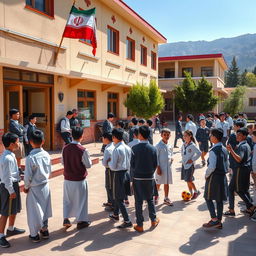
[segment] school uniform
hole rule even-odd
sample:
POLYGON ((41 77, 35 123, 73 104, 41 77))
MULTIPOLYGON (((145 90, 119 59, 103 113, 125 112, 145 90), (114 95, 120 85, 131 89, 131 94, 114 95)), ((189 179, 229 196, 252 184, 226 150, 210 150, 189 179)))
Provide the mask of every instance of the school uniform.
POLYGON ((217 217, 221 222, 223 210, 223 201, 227 200, 227 181, 226 174, 228 170, 228 153, 225 147, 219 142, 213 146, 209 153, 208 166, 205 175, 206 180, 205 185, 204 197, 206 201, 208 208, 212 218, 216 218, 215 208, 212 200, 215 200, 217 205, 217 217))
POLYGON ((210 130, 213 126, 213 121, 210 119, 206 119, 206 125, 210 130))
POLYGON ((226 145, 227 139, 228 139, 229 123, 225 121, 221 122, 221 121, 216 124, 216 128, 219 129, 219 128, 223 130, 223 135, 222 142, 225 147, 226 145))
POLYGON ((132 126, 129 130, 129 142, 131 142, 133 140, 134 130, 139 128, 139 126, 137 125, 132 126))
POLYGON ((208 140, 209 142, 210 129, 208 127, 202 128, 204 127, 199 127, 197 130, 196 135, 196 139, 199 143, 200 141, 199 148, 201 151, 202 152, 208 152, 209 150, 209 145, 208 140))
POLYGON ((192 131, 194 138, 196 136, 197 128, 196 124, 190 120, 190 121, 186 123, 185 128, 185 130, 189 130, 192 131))
POLYGON ((231 131, 234 125, 234 124, 233 120, 231 116, 230 116, 226 118, 227 123, 228 121, 229 127, 230 132, 231 131))
POLYGON ((191 142, 188 144, 184 143, 181 150, 182 160, 182 166, 181 175, 181 179, 187 182, 193 181, 194 179, 193 175, 194 173, 195 168, 194 167, 194 163, 197 159, 201 156, 201 152, 193 142, 191 142), (187 163, 188 160, 192 160, 193 162, 193 163, 187 163))
POLYGON ((71 117, 73 118, 69 119, 70 124, 70 128, 72 129, 76 127, 79 127, 80 126, 79 121, 77 118, 71 117))
POLYGON ((21 211, 21 201, 19 188, 19 184, 18 184, 20 180, 19 172, 17 164, 17 161, 14 153, 8 150, 5 150, 0 157, 0 215, 6 216, 15 215, 21 211), (16 194, 16 199, 12 199, 11 208, 10 210, 10 201, 9 196, 15 192, 16 194))
POLYGON ((40 230, 48 227, 48 220, 52 215, 51 197, 49 185, 49 177, 51 173, 51 160, 49 155, 46 151, 41 148, 36 148, 31 151, 29 155, 26 159, 26 164, 25 168, 24 183, 25 189, 29 189, 26 200, 27 216, 27 220, 31 236, 33 237, 37 235, 40 230))
POLYGON ((156 171, 155 175, 156 183, 159 184, 171 184, 173 183, 172 174, 172 166, 171 168, 172 163, 173 149, 170 144, 166 144, 161 140, 155 147, 157 151, 157 157, 158 165, 160 168, 162 173, 160 174, 162 175, 158 175, 156 171))
POLYGON ((105 165, 105 186, 107 194, 107 202, 112 204, 112 205, 114 204, 113 197, 113 190, 112 192, 113 187, 112 183, 113 177, 113 172, 109 167, 109 162, 111 158, 113 150, 114 150, 114 145, 112 142, 106 146, 104 152, 104 158, 103 156, 102 163, 104 167, 105 165))
POLYGON ((122 141, 116 144, 115 143, 115 147, 112 153, 111 161, 109 162, 109 166, 110 168, 113 172, 113 188, 114 210, 114 215, 118 215, 120 210, 124 219, 125 222, 129 222, 130 220, 125 206, 123 200, 125 200, 126 196, 130 194, 130 182, 129 175, 128 171, 130 170, 131 152, 131 149, 122 141))
MULTIPOLYGON (((256 143, 253 148, 252 161, 251 163, 252 171, 253 174, 256 174, 256 143)), ((256 184, 254 184, 254 204, 256 204, 256 184)))
POLYGON ((153 197, 156 192, 156 183, 154 177, 154 173, 158 164, 157 159, 157 152, 156 148, 151 145, 148 141, 142 141, 138 144, 132 147, 132 151, 133 151, 131 159, 131 166, 134 170, 133 183, 135 201, 136 217, 136 221, 138 226, 143 226, 144 219, 142 210, 143 200, 146 200, 148 204, 149 216, 152 222, 156 220, 156 214, 155 207, 153 201, 153 197))
POLYGON ((64 166, 64 171, 63 204, 63 211, 64 219, 75 217, 77 222, 88 222, 88 187, 86 179, 87 174, 87 168, 90 168, 92 164, 88 151, 79 143, 73 140, 70 144, 66 145, 63 149, 62 155, 62 159, 64 166))
POLYGON ((177 143, 178 139, 182 139, 183 140, 182 128, 182 124, 181 121, 177 120, 175 126, 175 136, 174 147, 178 146, 177 145, 177 143))
POLYGON ((25 145, 26 151, 26 152, 27 157, 32 150, 33 149, 29 141, 30 141, 32 133, 36 130, 36 125, 30 122, 25 126, 24 133, 24 139, 26 143, 25 145))
POLYGON ((135 139, 135 138, 130 142, 129 141, 128 146, 131 148, 141 142, 140 141, 139 139, 135 139))
POLYGON ((70 121, 66 116, 61 122, 60 126, 61 130, 61 136, 64 141, 66 145, 70 143, 71 143, 72 139, 71 134, 70 121))
POLYGON ((153 129, 150 127, 149 126, 150 134, 148 140, 151 145, 153 145, 153 129))
POLYGON ((129 144, 129 136, 128 131, 127 133, 124 129, 123 138, 123 140, 127 146, 128 142, 129 144))

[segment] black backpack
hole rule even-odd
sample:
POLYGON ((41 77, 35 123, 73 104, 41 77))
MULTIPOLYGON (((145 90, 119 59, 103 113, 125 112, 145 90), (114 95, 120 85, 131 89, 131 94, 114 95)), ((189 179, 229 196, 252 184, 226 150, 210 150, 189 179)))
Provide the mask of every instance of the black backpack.
MULTIPOLYGON (((61 133, 61 122, 66 119, 64 118, 66 117, 64 117, 60 119, 57 125, 56 130, 58 133, 61 133)), ((67 121, 65 121, 65 122, 66 122, 67 121)))

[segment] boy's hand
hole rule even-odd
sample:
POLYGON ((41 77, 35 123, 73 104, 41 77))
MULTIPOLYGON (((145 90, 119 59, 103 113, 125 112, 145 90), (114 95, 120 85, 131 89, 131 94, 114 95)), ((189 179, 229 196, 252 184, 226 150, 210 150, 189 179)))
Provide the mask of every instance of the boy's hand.
POLYGON ((27 194, 29 191, 29 187, 28 189, 24 188, 23 191, 23 192, 27 194))
POLYGON ((10 194, 9 198, 11 199, 15 199, 16 197, 16 193, 15 192, 11 194, 10 194))
POLYGON ((226 149, 230 152, 232 149, 232 147, 229 143, 226 147, 226 149))
POLYGON ((190 160, 187 161, 187 164, 190 164, 194 162, 190 159, 190 160))
POLYGON ((157 167, 157 174, 161 176, 162 175, 162 171, 161 171, 160 167, 157 167))

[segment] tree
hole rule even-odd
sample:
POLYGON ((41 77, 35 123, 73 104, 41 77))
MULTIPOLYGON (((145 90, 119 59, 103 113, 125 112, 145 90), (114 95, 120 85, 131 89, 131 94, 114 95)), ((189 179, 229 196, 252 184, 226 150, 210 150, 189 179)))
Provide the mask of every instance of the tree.
POLYGON ((256 66, 255 66, 252 72, 255 76, 256 74, 256 66))
POLYGON ((246 74, 248 73, 247 69, 245 69, 241 76, 240 83, 241 85, 245 85, 246 83, 246 74))
POLYGON ((149 86, 144 85, 137 82, 136 84, 132 86, 131 90, 130 90, 124 105, 132 111, 136 116, 141 117, 147 119, 161 112, 164 106, 164 100, 162 94, 159 89, 157 85, 155 80, 151 80, 149 86))
POLYGON ((256 87, 256 75, 252 74, 254 73, 248 72, 247 72, 245 76, 244 84, 241 84, 249 87, 256 87))
POLYGON ((243 103, 244 99, 243 99, 246 89, 246 87, 244 86, 239 86, 234 89, 234 90, 230 95, 224 102, 224 112, 229 112, 232 116, 239 112, 242 112, 243 110, 243 103))
POLYGON ((238 86, 240 81, 239 76, 239 69, 237 65, 236 59, 234 56, 231 64, 231 66, 228 71, 226 77, 226 85, 224 86, 229 87, 234 87, 238 86))

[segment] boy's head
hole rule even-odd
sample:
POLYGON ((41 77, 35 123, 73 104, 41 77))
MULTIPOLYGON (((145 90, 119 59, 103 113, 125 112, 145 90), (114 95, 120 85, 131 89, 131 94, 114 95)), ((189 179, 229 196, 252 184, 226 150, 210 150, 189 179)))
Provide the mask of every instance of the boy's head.
POLYGON ((83 128, 81 127, 73 127, 72 130, 72 136, 74 140, 80 142, 82 140, 83 134, 83 128))
POLYGON ((226 116, 229 117, 230 116, 230 112, 226 112, 226 116))
POLYGON ((211 134, 210 141, 214 144, 221 142, 221 141, 223 137, 223 130, 221 129, 212 129, 211 134))
POLYGON ((67 111, 66 117, 69 119, 71 119, 73 116, 73 112, 71 111, 67 111))
POLYGON ((226 121, 225 120, 225 113, 223 112, 219 114, 219 118, 221 121, 222 122, 226 121))
POLYGON ((235 114, 233 118, 234 120, 238 119, 238 114, 235 114))
POLYGON ((236 139, 238 142, 242 142, 242 141, 246 140, 247 136, 248 136, 248 132, 247 128, 243 128, 245 127, 241 128, 237 130, 236 139))
POLYGON ((103 136, 103 144, 106 145, 112 142, 112 133, 104 133, 103 136))
POLYGON ((186 120, 187 122, 195 120, 194 119, 194 118, 192 114, 188 114, 186 118, 186 120))
POLYGON ((214 117, 215 120, 219 119, 219 115, 217 114, 215 114, 214 117))
POLYGON ((207 119, 211 119, 212 117, 211 113, 210 115, 209 113, 207 116, 207 119))
POLYGON ((123 129, 125 125, 123 121, 121 120, 119 120, 117 124, 118 129, 119 128, 122 128, 123 129))
POLYGON ((248 124, 247 127, 249 134, 251 135, 254 129, 254 125, 252 124, 248 124))
POLYGON ((148 126, 142 125, 144 126, 140 126, 139 129, 139 134, 138 136, 139 140, 147 140, 149 138, 150 134, 150 130, 148 126))
POLYGON ((78 115, 78 110, 77 109, 73 109, 72 112, 73 114, 73 118, 76 118, 78 115))
POLYGON ((29 116, 28 121, 33 124, 35 124, 37 120, 36 116, 33 114, 29 116))
POLYGON ((140 119, 138 122, 139 126, 143 126, 146 122, 144 119, 140 119))
POLYGON ((200 121, 200 125, 201 127, 205 127, 206 126, 206 122, 205 118, 201 118, 200 121))
POLYGON ((109 113, 108 114, 107 118, 109 121, 113 121, 114 117, 115 117, 113 113, 111 112, 109 113))
POLYGON ((237 121, 239 122, 235 122, 234 126, 234 130, 236 133, 238 129, 239 131, 239 129, 244 127, 245 126, 244 122, 243 122, 237 121))
POLYGON ((37 148, 41 147, 44 143, 44 133, 40 130, 36 130, 32 132, 30 139, 30 143, 33 148, 37 148))
POLYGON ((148 119, 147 121, 147 125, 150 127, 151 127, 153 123, 152 120, 148 119))
POLYGON ((169 139, 171 135, 171 130, 167 128, 163 128, 161 131, 161 135, 162 139, 164 142, 168 142, 169 139))
POLYGON ((178 115, 178 120, 181 121, 183 117, 181 116, 183 115, 178 115))
POLYGON ((17 149, 18 149, 19 145, 19 138, 16 134, 8 132, 9 133, 5 133, 2 137, 2 141, 5 148, 13 152, 14 151, 17 149))
POLYGON ((10 118, 14 120, 19 120, 20 117, 20 113, 18 109, 11 109, 9 112, 10 118))
POLYGON ((138 123, 138 119, 134 117, 134 118, 131 119, 131 124, 133 125, 137 125, 138 123))
POLYGON ((244 118, 244 114, 240 112, 238 115, 238 117, 239 119, 243 119, 244 118))
POLYGON ((121 128, 114 128, 112 132, 112 139, 115 144, 116 144, 122 141, 123 139, 124 130, 121 128))
POLYGON ((133 138, 137 139, 138 137, 139 132, 139 128, 134 128, 133 133, 133 138))

